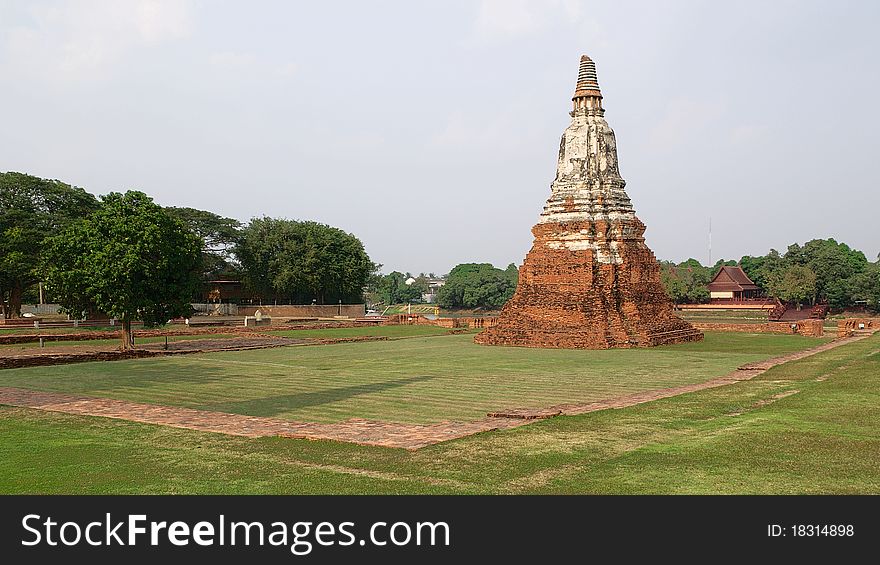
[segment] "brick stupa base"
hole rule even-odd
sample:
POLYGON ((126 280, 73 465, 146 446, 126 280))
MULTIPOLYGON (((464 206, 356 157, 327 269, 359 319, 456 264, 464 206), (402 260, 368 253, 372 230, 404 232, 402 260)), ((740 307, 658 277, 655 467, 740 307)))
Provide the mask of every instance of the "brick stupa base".
MULTIPOLYGON (((596 349, 642 347, 703 340, 703 334, 687 322, 674 316, 672 305, 660 283, 659 266, 653 254, 639 239, 617 244, 619 263, 604 263, 597 261, 593 250, 553 249, 553 242, 560 233, 580 233, 584 225, 538 224, 533 230, 537 240, 521 268, 518 287, 513 297, 503 308, 497 325, 477 335, 474 340, 479 344, 551 348, 577 348, 596 349)), ((636 219, 633 232, 645 230, 636 219)))

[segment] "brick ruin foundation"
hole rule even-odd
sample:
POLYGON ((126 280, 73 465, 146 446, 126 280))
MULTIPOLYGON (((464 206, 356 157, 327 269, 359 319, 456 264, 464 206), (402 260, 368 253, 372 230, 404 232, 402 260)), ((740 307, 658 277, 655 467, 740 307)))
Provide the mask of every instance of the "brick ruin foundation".
POLYGON ((870 318, 849 318, 847 319, 839 320, 837 324, 837 336, 840 338, 851 337, 855 334, 865 332, 870 333, 874 331, 875 327, 874 320, 870 318))
POLYGON ((705 331, 757 333, 795 334, 812 337, 824 337, 824 321, 819 319, 805 319, 794 322, 770 322, 757 324, 737 323, 692 322, 694 326, 699 329, 705 331))
POLYGON ((469 328, 488 328, 494 326, 497 322, 498 318, 489 316, 485 317, 474 317, 442 318, 430 319, 420 314, 396 314, 387 317, 382 323, 382 325, 422 325, 435 326, 452 329, 469 328))
POLYGON ((701 340, 704 335, 690 324, 674 315, 673 306, 661 285, 658 262, 643 238, 645 226, 636 216, 619 172, 615 136, 605 119, 594 63, 583 55, 580 65, 571 123, 562 136, 555 180, 538 224, 533 227, 534 243, 519 272, 519 282, 514 296, 504 307, 495 325, 476 336, 475 341, 482 344, 553 348, 582 348, 595 349, 641 347, 701 340))

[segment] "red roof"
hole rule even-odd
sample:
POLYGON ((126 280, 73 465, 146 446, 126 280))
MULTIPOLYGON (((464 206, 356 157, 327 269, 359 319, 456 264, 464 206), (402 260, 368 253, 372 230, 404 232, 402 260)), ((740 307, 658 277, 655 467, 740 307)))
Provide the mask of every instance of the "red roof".
POLYGON ((723 266, 708 285, 710 292, 736 291, 758 290, 759 288, 745 273, 740 266, 723 266))

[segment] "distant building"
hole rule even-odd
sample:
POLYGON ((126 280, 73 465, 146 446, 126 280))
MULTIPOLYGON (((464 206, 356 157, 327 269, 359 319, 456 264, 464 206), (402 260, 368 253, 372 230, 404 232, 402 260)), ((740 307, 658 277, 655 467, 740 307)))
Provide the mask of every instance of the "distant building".
POLYGON ((212 280, 204 283, 201 301, 208 303, 238 303, 243 299, 242 285, 241 281, 235 280, 212 280))
POLYGON ((426 303, 435 303, 437 300, 437 294, 440 288, 447 282, 443 279, 428 279, 427 282, 428 288, 428 292, 422 294, 422 301, 426 303))
POLYGON ((763 300, 761 290, 746 274, 740 266, 723 266, 708 285, 711 303, 763 300))
POLYGON ((412 277, 410 277, 405 280, 405 284, 408 286, 410 286, 416 282, 416 279, 412 277))

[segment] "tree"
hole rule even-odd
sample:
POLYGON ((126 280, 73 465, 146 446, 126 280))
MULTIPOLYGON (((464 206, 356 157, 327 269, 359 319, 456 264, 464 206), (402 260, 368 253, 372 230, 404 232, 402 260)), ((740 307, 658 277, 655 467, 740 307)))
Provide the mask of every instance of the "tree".
POLYGON ((775 271, 769 281, 768 291, 773 296, 784 302, 795 302, 799 304, 803 302, 812 301, 816 295, 817 281, 816 274, 808 267, 800 265, 792 265, 784 269, 775 271))
POLYGON ((406 285, 406 281, 409 277, 405 274, 397 271, 393 271, 387 275, 382 276, 379 283, 377 291, 381 301, 388 305, 415 302, 420 302, 423 292, 427 291, 427 284, 420 284, 418 279, 410 285, 406 285))
POLYGON ((876 312, 880 311, 880 261, 870 264, 861 272, 848 279, 847 283, 849 295, 853 301, 864 302, 868 308, 876 312))
POLYGON ((185 207, 165 207, 166 213, 179 220, 200 238, 203 243, 202 255, 203 259, 203 279, 208 280, 223 276, 236 276, 237 262, 233 253, 235 246, 239 243, 241 236, 241 221, 221 216, 211 212, 185 207))
POLYGON ((445 283, 438 293, 438 303, 445 308, 482 308, 497 309, 502 307, 512 296, 516 288, 517 280, 512 276, 515 269, 508 266, 508 270, 501 270, 488 263, 470 263, 458 265, 450 271, 445 283))
POLYGON ((364 289, 376 269, 358 238, 337 228, 311 221, 296 221, 264 217, 254 219, 242 230, 241 239, 234 251, 242 265, 245 281, 251 289, 264 298, 289 300, 295 303, 307 303, 314 300, 321 304, 339 301, 356 302, 362 300, 364 289))
POLYGON ((825 240, 816 239, 805 243, 803 247, 796 244, 790 245, 784 257, 788 265, 798 265, 807 267, 815 274, 816 280, 815 294, 810 300, 823 299, 828 301, 830 305, 837 307, 845 307, 852 303, 849 295, 847 279, 859 273, 867 267, 868 262, 864 254, 860 251, 852 249, 847 245, 830 238, 825 240))
POLYGON ((764 289, 768 288, 770 279, 776 271, 785 268, 786 264, 779 252, 772 248, 768 255, 755 257, 749 256, 743 256, 740 260, 740 266, 749 278, 758 286, 764 289))
POLYGON ((24 293, 39 281, 38 266, 44 238, 57 233, 72 222, 87 215, 96 209, 98 205, 96 198, 82 189, 56 180, 48 180, 17 172, 0 173, 0 298, 6 318, 19 317, 24 293))
POLYGON ((689 259, 677 265, 671 262, 661 262, 661 282, 670 298, 677 304, 702 303, 709 299, 708 285, 717 269, 705 267, 695 259, 689 259))
POLYGON ((66 311, 77 315, 93 307, 122 321, 122 350, 132 349, 131 326, 132 320, 139 319, 148 325, 162 325, 173 317, 190 315, 191 311, 190 299, 198 288, 201 265, 201 241, 188 228, 141 192, 129 191, 124 194, 112 193, 102 198, 100 208, 85 219, 74 224, 47 240, 42 266, 47 285, 55 294, 66 311))

